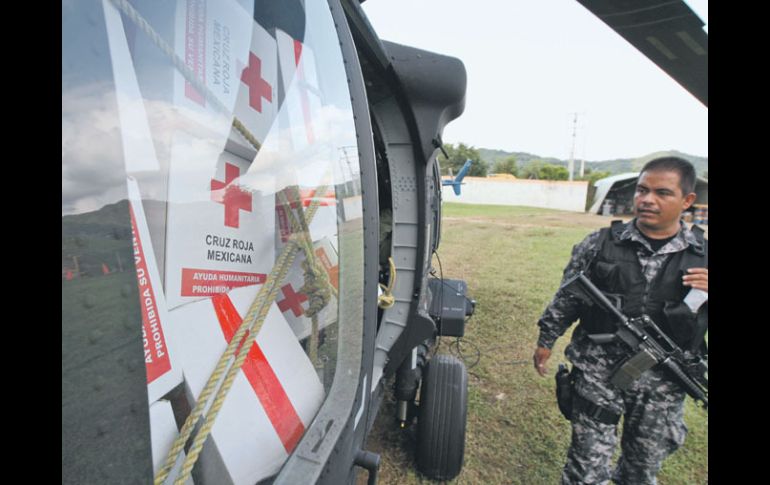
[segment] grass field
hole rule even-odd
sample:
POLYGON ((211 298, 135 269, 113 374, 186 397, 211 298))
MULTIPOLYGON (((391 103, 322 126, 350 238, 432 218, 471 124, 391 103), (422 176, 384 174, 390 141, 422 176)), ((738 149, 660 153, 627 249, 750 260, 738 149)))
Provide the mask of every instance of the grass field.
MULTIPOLYGON (((480 352, 478 363, 469 369, 469 404, 464 468, 452 484, 557 484, 559 480, 570 438, 570 425, 560 414, 555 402, 553 376, 558 363, 564 361, 563 352, 570 333, 557 341, 546 378, 540 378, 532 368, 531 359, 538 333, 536 322, 558 286, 572 247, 591 231, 608 224, 609 218, 585 214, 533 208, 455 204, 444 204, 442 236, 439 252, 445 278, 459 278, 468 281, 470 296, 477 300, 476 312, 466 328, 465 344, 461 346, 467 365, 472 365, 480 352)), ((379 484, 409 484, 434 483, 415 472, 413 430, 400 431, 395 424, 395 403, 391 393, 387 393, 366 448, 382 455, 379 484)), ((689 431, 685 445, 666 462, 659 476, 660 485, 705 484, 708 480, 708 415, 687 398, 685 418, 689 431)), ((449 353, 449 339, 444 339, 438 351, 449 353)))

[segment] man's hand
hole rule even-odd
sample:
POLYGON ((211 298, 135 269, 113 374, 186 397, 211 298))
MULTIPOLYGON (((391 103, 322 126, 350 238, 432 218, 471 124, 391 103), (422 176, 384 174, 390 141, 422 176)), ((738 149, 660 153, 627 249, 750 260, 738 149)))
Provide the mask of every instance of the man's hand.
POLYGON ((551 350, 543 347, 537 347, 533 357, 534 361, 534 365, 535 369, 541 377, 545 376, 546 372, 546 363, 551 355, 551 350))
POLYGON ((708 292, 708 268, 690 268, 687 275, 683 276, 683 284, 686 286, 690 286, 693 288, 699 289, 708 292))

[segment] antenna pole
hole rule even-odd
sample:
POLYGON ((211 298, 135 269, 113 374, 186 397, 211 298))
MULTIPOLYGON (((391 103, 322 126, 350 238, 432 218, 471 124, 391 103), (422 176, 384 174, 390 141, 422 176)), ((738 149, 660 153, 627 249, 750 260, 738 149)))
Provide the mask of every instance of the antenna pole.
MULTIPOLYGON (((569 181, 573 181, 574 163, 574 155, 575 145, 576 131, 577 117, 577 113, 574 113, 573 125, 572 140, 572 144, 571 148, 569 161, 568 166, 569 177, 569 181)), ((583 165, 581 162, 581 176, 583 176, 583 165)))

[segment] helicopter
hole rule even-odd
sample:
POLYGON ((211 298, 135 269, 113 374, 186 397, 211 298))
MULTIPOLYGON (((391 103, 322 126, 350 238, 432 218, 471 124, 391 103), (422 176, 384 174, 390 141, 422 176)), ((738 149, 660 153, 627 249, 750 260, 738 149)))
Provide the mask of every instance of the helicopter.
POLYGON ((62 482, 249 483, 353 483, 360 472, 375 484, 381 459, 365 446, 387 386, 394 387, 400 426, 417 428, 417 467, 426 477, 445 481, 458 475, 463 465, 467 408, 467 372, 461 360, 431 352, 438 336, 461 337, 476 305, 464 281, 436 277, 432 263, 441 235, 441 176, 437 158, 445 125, 463 114, 467 77, 461 60, 379 39, 356 0, 191 0, 183 1, 96 0, 62 3, 62 482))
POLYGON ((461 336, 475 306, 464 281, 433 277, 432 256, 440 242, 441 177, 436 155, 444 126, 464 110, 466 77, 462 61, 379 39, 356 1, 216 1, 157 2, 103 0, 63 4, 62 141, 62 483, 114 482, 197 483, 352 483, 360 469, 375 483, 380 459, 364 447, 387 385, 394 381, 400 425, 419 427, 418 466, 427 477, 450 480, 462 467, 467 406, 467 372, 461 360, 429 352, 438 336, 461 336))

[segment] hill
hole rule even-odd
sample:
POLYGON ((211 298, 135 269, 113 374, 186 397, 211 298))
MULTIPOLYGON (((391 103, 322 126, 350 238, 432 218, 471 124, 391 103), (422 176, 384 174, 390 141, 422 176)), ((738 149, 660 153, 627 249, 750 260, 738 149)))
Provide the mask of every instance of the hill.
MULTIPOLYGON (((121 270, 129 265, 133 259, 133 250, 131 224, 129 218, 129 204, 127 200, 122 200, 116 203, 107 205, 95 211, 74 215, 66 215, 62 217, 62 275, 78 266, 80 276, 100 276, 104 264, 110 271, 121 270)), ((143 204, 146 212, 150 215, 149 220, 164 220, 156 215, 165 212, 165 207, 162 202, 147 200, 143 204)), ((163 255, 161 251, 156 257, 161 262, 163 255)))
MULTIPOLYGON (((655 152, 635 158, 614 159, 599 161, 586 161, 586 168, 592 171, 609 171, 612 175, 626 172, 637 171, 648 161, 659 156, 668 155, 681 157, 693 163, 699 177, 708 171, 708 158, 688 154, 673 150, 655 152)), ((547 163, 567 167, 568 161, 550 157, 544 157, 524 152, 508 152, 496 149, 477 148, 482 158, 491 170, 496 161, 515 155, 519 167, 525 166, 534 159, 538 159, 547 163)), ((575 169, 579 169, 580 160, 575 160, 575 169)))

